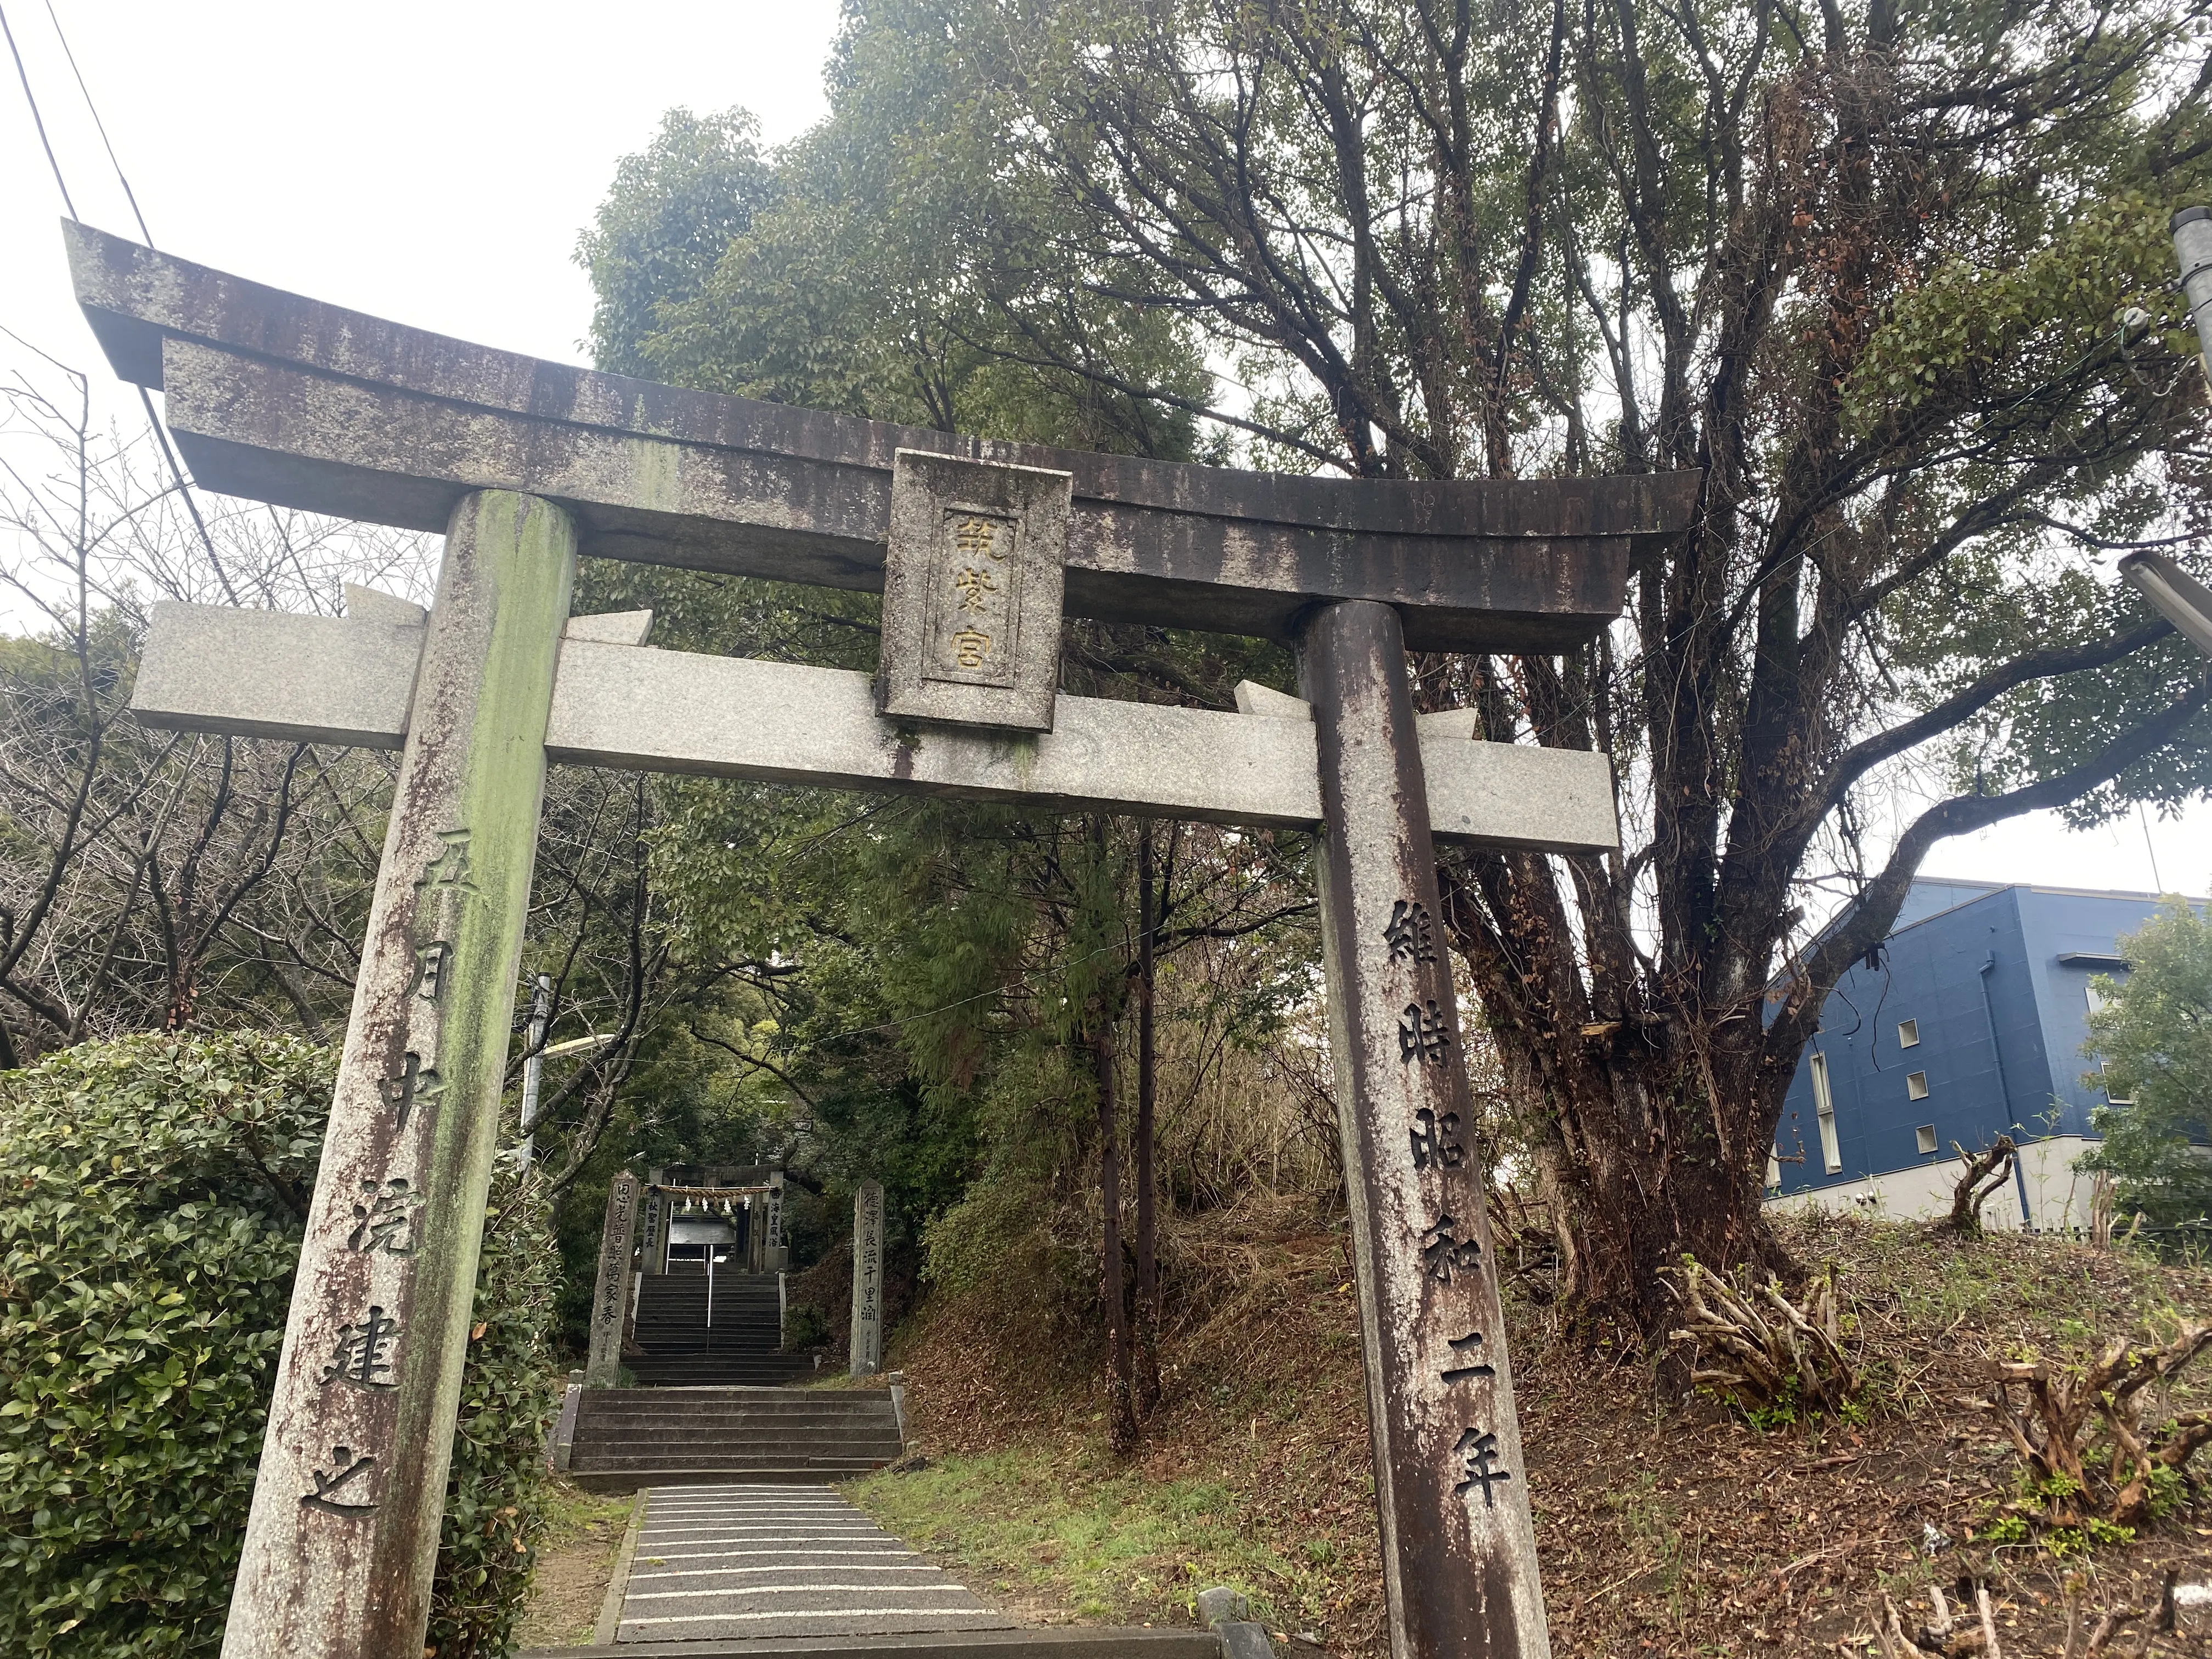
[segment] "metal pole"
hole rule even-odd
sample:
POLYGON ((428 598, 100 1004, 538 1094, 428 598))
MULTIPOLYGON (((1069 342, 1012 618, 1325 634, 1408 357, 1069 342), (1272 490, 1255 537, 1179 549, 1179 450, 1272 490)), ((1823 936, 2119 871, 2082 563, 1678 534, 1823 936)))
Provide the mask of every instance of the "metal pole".
POLYGON ((534 1126, 538 1114, 543 1067, 543 1047, 550 1022, 551 981, 549 974, 537 975, 526 1036, 526 1053, 524 1065, 520 1123, 521 1139, 515 1156, 518 1168, 527 1171, 534 1154, 534 1126))
POLYGON ((1323 826, 1316 850, 1330 1030, 1368 1390, 1392 1659, 1547 1659, 1550 1652, 1486 1199, 1488 1176, 1474 1134, 1474 1118, 1439 901, 1429 810, 1399 616, 1384 604, 1350 600, 1312 612, 1299 631, 1299 678, 1316 723, 1323 826))

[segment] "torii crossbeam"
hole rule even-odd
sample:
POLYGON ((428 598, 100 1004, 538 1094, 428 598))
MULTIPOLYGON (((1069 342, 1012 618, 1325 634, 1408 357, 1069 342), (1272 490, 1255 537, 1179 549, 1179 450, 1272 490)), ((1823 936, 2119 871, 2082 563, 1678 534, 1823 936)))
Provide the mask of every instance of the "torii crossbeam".
POLYGON ((403 757, 225 1639, 228 1659, 418 1659, 428 1613, 545 769, 550 760, 1316 828, 1328 988, 1395 1659, 1549 1655, 1526 1484, 1449 957, 1438 935, 1434 841, 1586 853, 1616 846, 1610 773, 1603 756, 1474 741, 1470 716, 1413 716, 1405 648, 1547 653, 1584 641, 1618 614, 1632 550, 1686 526, 1700 486, 1695 473, 1528 483, 1381 483, 1289 477, 985 441, 665 387, 504 354, 301 299, 72 224, 64 228, 81 303, 119 374, 166 393, 167 421, 202 486, 286 506, 447 533, 436 597, 428 612, 368 595, 339 620, 157 605, 133 702, 142 719, 168 726, 402 748, 403 757), (883 663, 875 678, 645 648, 645 617, 569 617, 579 552, 885 592, 883 663), (1059 623, 1065 614, 1262 635, 1296 645, 1304 700, 1245 687, 1237 715, 1057 696, 1059 623))

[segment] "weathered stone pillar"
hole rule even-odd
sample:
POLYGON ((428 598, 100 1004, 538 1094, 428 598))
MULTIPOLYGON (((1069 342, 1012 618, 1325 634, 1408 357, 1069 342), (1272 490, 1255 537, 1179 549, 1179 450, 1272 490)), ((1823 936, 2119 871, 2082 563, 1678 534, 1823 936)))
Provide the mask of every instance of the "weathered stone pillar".
POLYGON ((646 1276, 659 1276, 665 1273, 665 1234, 668 1200, 659 1187, 662 1174, 659 1170, 648 1170, 640 1267, 646 1276))
POLYGON ((1548 1659, 1549 1650, 1484 1190, 1487 1173, 1473 1135, 1474 1118, 1438 898, 1429 811, 1398 615, 1384 604, 1353 600, 1317 611, 1300 631, 1300 679, 1316 720, 1324 823, 1317 858, 1333 1057, 1354 1249, 1393 1659, 1548 1659))
POLYGON ((771 1172, 766 1200, 766 1239, 767 1253, 764 1271, 783 1272, 787 1266, 787 1257, 785 1252, 782 1227, 782 1212, 784 1178, 782 1171, 779 1170, 771 1172))
POLYGON ((854 1260, 850 1336, 850 1376, 856 1378, 873 1375, 881 1369, 884 1194, 880 1183, 871 1180, 860 1186, 854 1200, 854 1260))
POLYGON ((592 1304, 586 1379, 586 1386, 610 1387, 617 1385, 633 1282, 632 1252, 638 1213, 639 1181, 629 1170, 623 1170, 610 1183, 592 1304))
POLYGON ((223 1648, 226 1659, 421 1659, 448 1472, 542 799, 547 716, 574 568, 574 530, 558 506, 515 493, 470 495, 454 510, 415 684, 412 708, 315 1192, 310 1210, 223 1648))

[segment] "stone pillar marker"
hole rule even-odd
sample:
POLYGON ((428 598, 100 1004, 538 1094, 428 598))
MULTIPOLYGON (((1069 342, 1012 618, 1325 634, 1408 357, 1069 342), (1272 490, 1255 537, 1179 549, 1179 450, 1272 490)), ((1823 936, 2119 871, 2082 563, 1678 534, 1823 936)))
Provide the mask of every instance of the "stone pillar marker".
POLYGON ((857 1378, 875 1375, 881 1368, 882 1340, 882 1265, 884 1224, 884 1193, 880 1183, 872 1180, 863 1183, 855 1194, 849 1376, 857 1378))
POLYGON ((608 1387, 617 1386, 632 1285, 632 1250, 638 1216, 640 1182, 629 1170, 622 1170, 611 1183, 595 1280, 586 1376, 586 1386, 608 1387))
POLYGON ((574 529, 563 509, 529 495, 488 490, 464 496, 453 510, 415 685, 412 708, 314 1195, 310 1208, 223 1649, 224 1659, 421 1659, 492 1164, 545 768, 544 734, 574 568, 574 529))
POLYGON ((767 1255, 765 1263, 765 1271, 782 1272, 787 1264, 782 1233, 783 1172, 779 1169, 771 1173, 765 1200, 767 1255))
POLYGON ((656 1168, 647 1172, 641 1251, 641 1270, 647 1276, 661 1276, 665 1271, 665 1226, 670 1204, 659 1187, 663 1171, 656 1168))
POLYGON ((1487 1173, 1478 1146, 1439 901, 1425 787, 1398 615, 1387 605, 1352 600, 1327 607, 1309 618, 1298 642, 1301 687, 1315 714, 1324 821, 1317 858, 1332 1049, 1352 1228, 1393 1659, 1548 1659, 1550 1650, 1485 1195, 1487 1173))

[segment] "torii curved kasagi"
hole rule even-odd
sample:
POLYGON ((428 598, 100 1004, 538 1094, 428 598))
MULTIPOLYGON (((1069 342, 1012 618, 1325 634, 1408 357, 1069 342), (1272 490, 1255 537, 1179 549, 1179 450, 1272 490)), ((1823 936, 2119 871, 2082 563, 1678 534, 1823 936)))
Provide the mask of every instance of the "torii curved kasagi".
POLYGON ((203 487, 347 518, 447 532, 437 596, 428 612, 366 593, 339 620, 157 605, 133 702, 150 724, 401 748, 404 756, 223 1650, 234 1659, 417 1659, 428 1613, 544 777, 548 759, 1316 828, 1328 993, 1395 1659, 1549 1654, 1448 953, 1436 934, 1435 838, 1573 853, 1618 845, 1605 757, 1474 738, 1472 715, 1413 716, 1404 648, 1547 653, 1583 642, 1618 615, 1631 555, 1688 526, 1701 483, 1695 473, 1547 481, 1368 482, 1259 474, 981 441, 657 386, 491 350, 307 300, 65 224, 80 302, 118 374, 165 392, 167 418, 203 487), (882 668, 867 677, 643 648, 647 617, 568 617, 578 552, 886 592, 882 668), (1265 635, 1297 647, 1304 700, 1247 685, 1236 714, 1057 696, 1060 615, 1265 635))

